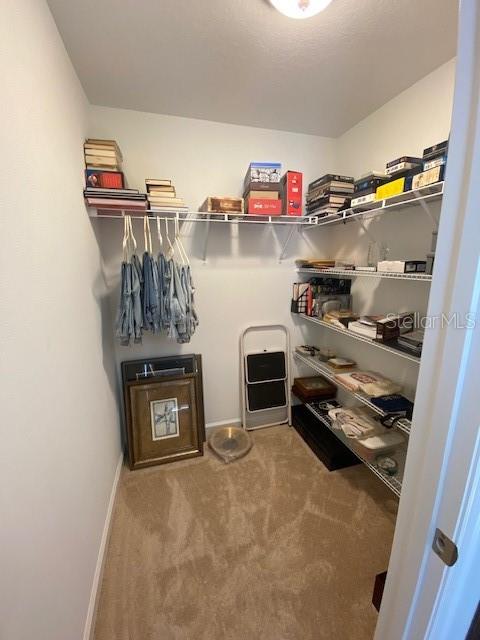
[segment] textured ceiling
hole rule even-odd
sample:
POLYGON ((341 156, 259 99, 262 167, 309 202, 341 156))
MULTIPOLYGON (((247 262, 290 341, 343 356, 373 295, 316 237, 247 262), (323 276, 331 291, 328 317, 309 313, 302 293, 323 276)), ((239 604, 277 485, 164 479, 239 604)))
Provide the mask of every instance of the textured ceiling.
POLYGON ((264 0, 48 0, 67 49, 90 101, 94 104, 336 137, 406 88, 455 55, 457 12, 457 0, 336 0, 322 13, 307 20, 291 20, 281 15, 264 0))

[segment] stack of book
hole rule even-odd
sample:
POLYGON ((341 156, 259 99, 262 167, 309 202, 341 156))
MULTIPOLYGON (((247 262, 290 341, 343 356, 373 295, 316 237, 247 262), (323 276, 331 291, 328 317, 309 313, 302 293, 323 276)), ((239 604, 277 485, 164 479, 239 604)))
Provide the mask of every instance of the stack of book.
POLYGON ((245 213, 257 215, 281 215, 282 211, 281 188, 280 180, 281 178, 281 164, 273 162, 269 163, 264 163, 252 162, 249 166, 244 181, 243 195, 245 202, 245 213))
POLYGON ((448 140, 446 140, 424 149, 422 157, 423 161, 423 170, 425 171, 429 170, 438 166, 446 165, 447 160, 448 148, 448 140))
POLYGON ((330 215, 335 215, 342 209, 348 208, 351 197, 354 191, 354 177, 331 174, 327 174, 310 183, 306 199, 306 215, 314 215, 320 217, 324 217, 330 215))
POLYGON ((374 340, 377 336, 377 322, 383 320, 384 316, 362 316, 357 320, 355 320, 348 323, 348 329, 354 333, 374 340))
POLYGON ((90 138, 84 142, 84 148, 86 171, 86 179, 87 187, 112 188, 124 189, 124 178, 121 169, 123 158, 119 146, 115 140, 96 139, 90 138))
POLYGON ((125 188, 124 176, 121 170, 122 155, 118 145, 115 140, 93 139, 85 140, 84 147, 86 170, 86 187, 84 191, 84 196, 88 206, 97 209, 97 215, 121 215, 125 214, 136 215, 143 215, 147 207, 146 195, 141 193, 136 189, 125 188))
POLYGON ((86 187, 84 191, 84 196, 88 206, 97 209, 97 215, 115 215, 122 216, 124 213, 130 215, 143 215, 147 207, 146 195, 135 189, 106 189, 95 187, 86 187))
POLYGON ((386 174, 389 178, 389 182, 382 185, 377 188, 376 197, 377 200, 387 199, 412 189, 412 179, 423 170, 423 162, 422 158, 410 156, 402 156, 391 161, 386 164, 386 174))
POLYGON ((186 207, 183 199, 177 196, 175 188, 170 179, 145 179, 148 201, 151 209, 157 212, 188 212, 188 207, 186 207))
POLYGON ((377 188, 390 180, 389 176, 384 173, 372 171, 360 177, 354 184, 354 193, 351 202, 351 207, 354 207, 368 205, 376 202, 376 194, 377 188))
POLYGON ((418 189, 438 182, 444 180, 444 176, 446 167, 448 147, 448 140, 424 149, 422 158, 423 162, 423 171, 414 176, 412 180, 412 189, 418 189))
POLYGON ((423 346, 424 338, 424 330, 418 329, 413 331, 406 333, 398 337, 397 341, 400 346, 408 351, 414 355, 419 356, 421 355, 423 346))

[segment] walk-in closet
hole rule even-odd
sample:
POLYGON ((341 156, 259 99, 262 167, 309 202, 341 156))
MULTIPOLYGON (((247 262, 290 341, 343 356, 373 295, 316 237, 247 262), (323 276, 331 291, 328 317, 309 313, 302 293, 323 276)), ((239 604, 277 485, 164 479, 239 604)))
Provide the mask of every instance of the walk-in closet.
POLYGON ((47 0, 20 0, 0 7, 4 88, 2 135, 3 338, 1 343, 4 417, 2 515, 3 565, 0 636, 6 640, 328 640, 436 640, 477 637, 480 595, 473 569, 478 559, 478 408, 476 402, 478 327, 478 136, 480 9, 474 0, 384 2, 343 0, 214 0, 205 3, 47 0))

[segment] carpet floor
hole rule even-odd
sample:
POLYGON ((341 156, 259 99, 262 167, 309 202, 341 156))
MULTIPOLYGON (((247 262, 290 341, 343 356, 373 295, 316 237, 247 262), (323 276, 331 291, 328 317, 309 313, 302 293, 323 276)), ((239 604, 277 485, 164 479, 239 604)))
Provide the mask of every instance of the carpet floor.
POLYGON ((284 426, 252 432, 254 446, 248 456, 227 466, 206 449, 205 457, 133 472, 124 468, 119 484, 95 628, 95 640, 309 640, 351 638, 372 639, 377 617, 371 599, 375 575, 387 568, 395 523, 397 500, 369 470, 362 465, 331 473, 318 461, 294 430, 284 426))

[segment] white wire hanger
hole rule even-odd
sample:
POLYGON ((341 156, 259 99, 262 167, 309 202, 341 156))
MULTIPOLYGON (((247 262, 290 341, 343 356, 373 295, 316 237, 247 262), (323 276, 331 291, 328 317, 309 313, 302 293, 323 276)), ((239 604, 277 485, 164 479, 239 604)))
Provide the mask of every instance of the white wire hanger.
POLYGON ((167 254, 167 256, 169 259, 173 258, 175 251, 175 249, 170 239, 169 232, 168 224, 168 220, 169 219, 165 218, 166 235, 168 246, 169 244, 169 250, 167 254))
POLYGON ((177 245, 183 265, 190 265, 189 259, 182 242, 180 238, 180 231, 178 218, 175 218, 175 241, 177 245))
POLYGON ((161 230, 161 218, 157 216, 156 219, 157 233, 159 244, 160 249, 160 253, 163 253, 163 238, 161 230))
POLYGON ((128 261, 131 255, 136 252, 137 244, 133 232, 132 224, 131 220, 131 216, 126 215, 124 218, 124 235, 122 244, 123 250, 123 255, 124 261, 128 261))
POLYGON ((144 216, 144 240, 145 252, 150 254, 151 256, 153 250, 152 245, 152 240, 151 236, 150 225, 148 216, 144 216))

